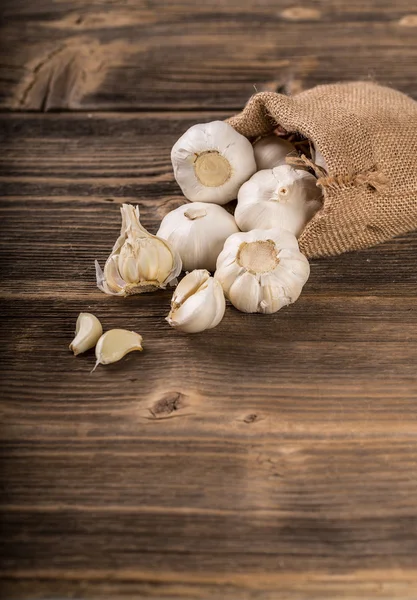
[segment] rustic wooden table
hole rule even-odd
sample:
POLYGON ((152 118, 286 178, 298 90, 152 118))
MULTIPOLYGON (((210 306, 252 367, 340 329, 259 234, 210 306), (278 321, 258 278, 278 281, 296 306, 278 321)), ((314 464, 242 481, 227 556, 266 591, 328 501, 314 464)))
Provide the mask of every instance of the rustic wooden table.
POLYGON ((170 168, 169 149, 182 132, 193 123, 227 117, 241 108, 255 89, 293 93, 319 83, 370 77, 417 97, 417 15, 412 0, 292 3, 288 0, 192 2, 188 0, 164 1, 4 0, 0 84, 2 223, 2 417, 1 561, 3 598, 123 598, 278 599, 417 598, 417 233, 366 251, 314 262, 304 294, 296 304, 270 317, 243 315, 230 308, 218 329, 190 337, 171 330, 165 321, 171 292, 121 299, 103 296, 95 287, 93 261, 106 258, 119 230, 119 206, 122 201, 140 203, 144 224, 154 233, 162 216, 183 202, 170 168), (145 351, 92 374, 93 352, 74 358, 67 349, 79 311, 94 311, 106 327, 134 328, 144 336, 145 351))

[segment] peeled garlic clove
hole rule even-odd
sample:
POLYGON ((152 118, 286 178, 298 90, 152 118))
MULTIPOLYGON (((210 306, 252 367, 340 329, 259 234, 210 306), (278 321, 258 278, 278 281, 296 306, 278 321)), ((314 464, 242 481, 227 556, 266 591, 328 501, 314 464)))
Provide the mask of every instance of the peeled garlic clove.
POLYGON ((286 140, 275 135, 269 135, 258 140, 253 146, 255 159, 258 171, 267 169, 271 169, 277 166, 286 164, 286 157, 291 154, 297 155, 295 148, 291 143, 286 140))
POLYGON ((195 269, 206 269, 214 272, 217 258, 223 247, 225 240, 231 235, 239 231, 233 216, 220 206, 214 204, 195 202, 195 203, 182 205, 165 216, 157 233, 159 237, 166 239, 174 250, 180 255, 184 271, 191 271, 195 269))
POLYGON ((235 219, 238 226, 242 231, 249 231, 253 229, 269 229, 279 227, 286 229, 298 237, 305 225, 321 207, 321 193, 316 184, 316 178, 306 171, 293 169, 290 165, 282 165, 272 169, 260 171, 253 175, 250 180, 243 184, 239 190, 237 206, 235 212, 235 219))
POLYGON ((196 333, 204 330, 213 328, 219 324, 223 317, 225 312, 225 300, 222 288, 218 281, 214 280, 208 271, 203 269, 199 270, 195 270, 185 276, 178 285, 173 295, 171 303, 171 310, 167 318, 168 323, 181 331, 188 333, 196 333))
POLYGON ((280 229, 254 230, 247 233, 238 233, 231 236, 226 242, 223 250, 218 258, 216 272, 214 277, 222 286, 226 296, 238 310, 251 313, 257 312, 264 313, 272 313, 297 300, 305 283, 309 277, 310 269, 307 259, 299 252, 297 239, 290 232, 280 229))
POLYGON ((164 288, 177 277, 181 270, 181 260, 178 254, 165 239, 150 234, 141 224, 139 218, 139 208, 128 204, 123 204, 121 208, 122 220, 121 232, 105 265, 103 272, 97 261, 95 261, 97 286, 102 291, 110 295, 126 296, 144 292, 153 291, 160 288, 164 288))
POLYGON ((172 148, 171 157, 175 178, 187 198, 193 202, 208 202, 221 205, 236 198, 239 187, 257 170, 252 146, 248 139, 237 132, 228 124, 222 121, 214 121, 210 123, 194 125, 183 134, 172 148))
POLYGON ((103 334, 100 338, 97 343, 95 352, 97 361, 93 370, 100 364, 104 365, 116 362, 132 351, 142 351, 142 336, 135 332, 122 329, 112 329, 103 334))
POLYGON ((98 318, 94 315, 90 313, 80 313, 77 319, 75 333, 75 337, 69 346, 69 349, 72 350, 75 356, 82 353, 95 346, 102 333, 102 326, 98 318))

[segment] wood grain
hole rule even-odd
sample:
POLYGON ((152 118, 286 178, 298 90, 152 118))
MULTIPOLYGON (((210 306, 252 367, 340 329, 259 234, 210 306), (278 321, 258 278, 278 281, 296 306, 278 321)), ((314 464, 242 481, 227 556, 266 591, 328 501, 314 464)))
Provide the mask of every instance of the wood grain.
MULTIPOLYGON (((245 315, 229 307, 221 326, 200 335, 184 336, 169 328, 164 319, 169 307, 170 291, 126 299, 108 298, 95 288, 93 259, 104 261, 119 230, 119 204, 124 201, 140 203, 144 225, 155 231, 164 213, 184 202, 171 174, 168 151, 175 140, 196 118, 195 113, 171 113, 4 115, 0 117, 4 155, 0 158, 1 212, 4 233, 0 242, 2 327, 0 367, 4 391, 1 406, 3 491, 0 512, 4 539, 0 553, 3 589, 9 598, 80 597, 212 598, 275 599, 278 589, 288 598, 410 598, 417 583, 416 475, 417 315, 415 299, 417 236, 412 234, 364 252, 312 262, 312 275, 298 303, 270 317, 245 315), (120 326, 138 330, 144 337, 145 350, 91 374, 93 351, 74 359, 68 349, 76 317, 81 309, 95 312, 107 328, 120 326)), ((198 120, 211 120, 214 113, 203 113, 198 120)))
POLYGON ((198 5, 190 0, 106 2, 95 0, 87 4, 81 0, 36 2, 5 0, 2 4, 3 16, 0 81, 0 107, 5 109, 46 111, 60 109, 106 110, 204 108, 239 110, 255 89, 284 89, 292 93, 320 83, 371 78, 417 96, 415 68, 417 58, 416 23, 409 0, 375 2, 343 2, 339 0, 317 0, 309 7, 284 0, 247 1, 243 2, 214 0, 198 5))
MULTIPOLYGON (((104 262, 120 229, 119 205, 123 202, 139 203, 144 225, 155 234, 163 216, 185 201, 173 177, 169 151, 178 137, 197 120, 195 114, 174 112, 168 116, 164 113, 94 114, 90 118, 75 114, 32 115, 0 115, 0 142, 4 153, 0 158, 0 185, 5 196, 1 209, 8 238, 0 242, 3 273, 2 295, 30 300, 35 295, 39 301, 43 298, 51 302, 59 302, 59 298, 83 300, 87 288, 94 299, 102 297, 94 287, 94 258, 104 262), (12 242, 19 261, 10 257, 9 246, 12 242), (26 219, 30 225, 23 236, 22 224, 26 219), (53 273, 50 268, 51 260, 56 267, 53 273), (54 281, 55 289, 51 289, 50 278, 54 281)), ((408 266, 417 258, 417 235, 411 234, 377 248, 312 263, 312 274, 305 291, 306 295, 322 296, 335 295, 364 296, 415 297, 416 273, 408 266)), ((229 115, 210 113, 198 114, 198 120, 207 121, 229 115)), ((141 303, 152 307, 155 301, 155 295, 140 298, 141 303)), ((11 310, 18 310, 20 305, 11 305, 11 310)))
POLYGON ((349 597, 387 597, 394 592, 408 598, 416 579, 416 522, 414 517, 416 488, 416 448, 409 442, 380 440, 332 441, 239 441, 164 439, 155 434, 148 438, 125 439, 118 441, 83 439, 5 444, 6 476, 14 493, 7 494, 4 507, 5 558, 2 566, 7 589, 19 595, 31 579, 40 594, 48 590, 82 591, 86 597, 97 591, 121 598, 140 593, 145 597, 212 597, 275 598, 277 589, 288 589, 288 598, 327 597, 344 592, 349 597))
POLYGON ((105 1, 2 2, 0 81, 0 214, 1 400, 0 595, 7 599, 108 598, 263 600, 386 599, 415 600, 417 585, 417 302, 417 232, 366 251, 312 262, 310 278, 298 303, 272 316, 244 315, 229 306, 219 327, 195 336, 180 335, 165 323, 171 291, 124 299, 110 298, 96 290, 93 259, 104 262, 119 231, 119 207, 122 202, 139 203, 143 224, 155 233, 164 214, 185 202, 172 176, 169 154, 173 142, 193 123, 227 117, 242 106, 254 88, 294 93, 317 83, 371 77, 416 96, 415 65, 417 56, 416 23, 408 0, 372 2, 316 1, 307 5, 284 1, 192 3, 188 1, 105 1), (79 311, 95 312, 106 329, 119 326, 138 330, 144 337, 144 351, 89 374, 94 364, 93 350, 74 359, 68 348, 79 311))

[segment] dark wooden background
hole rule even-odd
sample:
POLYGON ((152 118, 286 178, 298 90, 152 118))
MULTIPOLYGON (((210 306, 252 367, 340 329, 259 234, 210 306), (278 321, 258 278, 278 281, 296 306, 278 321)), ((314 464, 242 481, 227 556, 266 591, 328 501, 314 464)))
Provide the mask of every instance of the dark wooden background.
POLYGON ((104 261, 119 231, 119 203, 140 202, 144 225, 155 232, 162 216, 182 202, 168 159, 172 144, 190 124, 229 116, 241 108, 254 90, 277 90, 291 94, 319 83, 371 78, 417 97, 417 9, 412 0, 336 0, 293 3, 289 0, 230 1, 3 0, 0 62, 2 335, 0 366, 2 374, 1 431, 1 583, 4 598, 127 598, 228 600, 417 599, 417 233, 366 251, 313 262, 309 281, 298 303, 272 316, 246 316, 230 308, 220 327, 197 336, 180 335, 165 323, 171 292, 121 299, 103 296, 95 287, 93 259, 104 261), (107 328, 122 326, 142 333, 146 351, 90 374, 95 358, 92 351, 75 359, 68 350, 78 311, 93 311, 107 328))

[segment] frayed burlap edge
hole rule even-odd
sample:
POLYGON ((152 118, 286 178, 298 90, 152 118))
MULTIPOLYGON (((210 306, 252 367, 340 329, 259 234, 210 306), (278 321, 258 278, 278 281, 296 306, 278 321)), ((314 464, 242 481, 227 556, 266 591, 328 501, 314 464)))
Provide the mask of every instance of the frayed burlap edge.
MULTIPOLYGON (((395 135, 398 127, 408 125, 408 129, 416 128, 417 118, 417 103, 399 92, 368 82, 353 82, 314 88, 292 98, 271 92, 264 92, 254 95, 242 112, 227 120, 235 129, 250 139, 270 133, 279 125, 287 131, 300 133, 317 145, 327 160, 329 171, 324 171, 304 155, 289 158, 288 162, 297 168, 309 168, 318 178, 317 184, 323 190, 323 207, 307 225, 299 239, 300 247, 309 258, 339 254, 347 251, 363 249, 385 241, 395 236, 417 228, 417 196, 416 169, 411 169, 410 180, 403 187, 399 178, 401 170, 395 162, 395 143, 410 143, 410 153, 406 158, 406 163, 414 166, 417 148, 412 148, 415 137, 411 133, 406 140, 396 140, 395 135), (351 152, 344 157, 339 145, 339 156, 332 162, 334 140, 326 130, 326 122, 323 116, 327 110, 334 113, 339 109, 341 125, 348 121, 351 152), (387 146, 387 155, 392 152, 392 163, 376 164, 372 127, 387 146), (388 112, 390 117, 388 123, 383 122, 388 112), (393 173, 394 182, 390 177, 393 173)), ((333 128, 338 124, 333 115, 333 128)))

